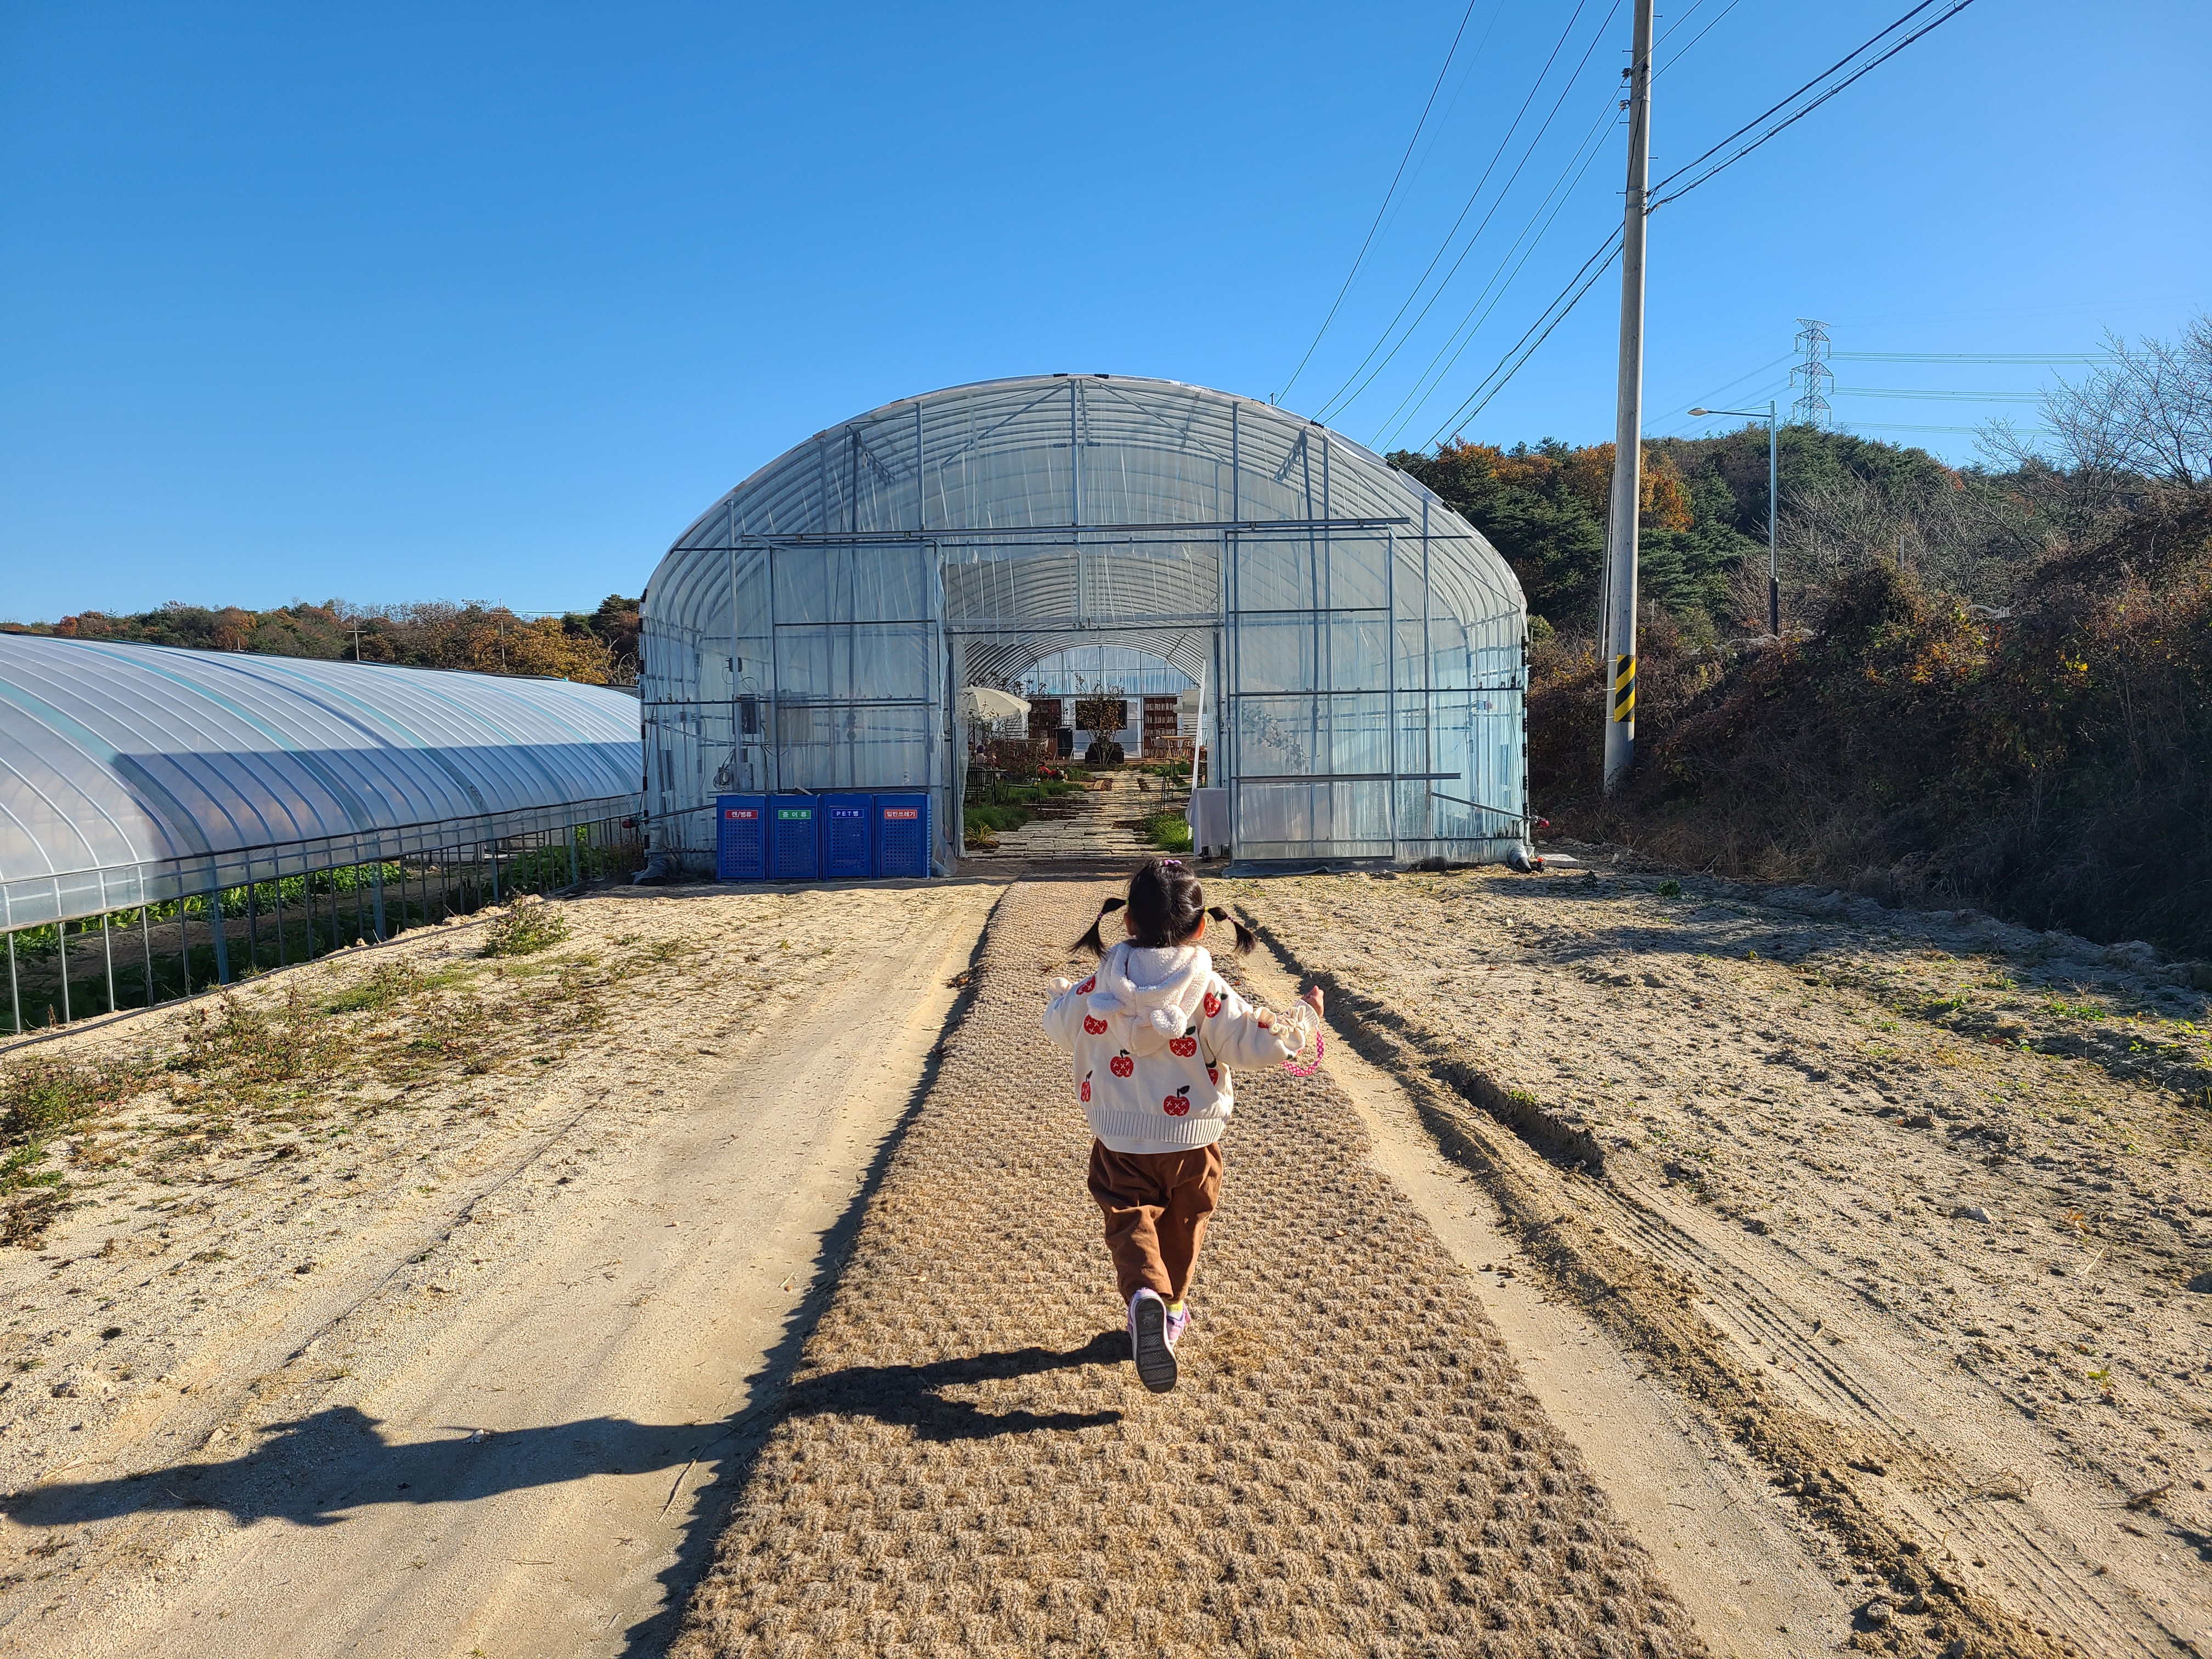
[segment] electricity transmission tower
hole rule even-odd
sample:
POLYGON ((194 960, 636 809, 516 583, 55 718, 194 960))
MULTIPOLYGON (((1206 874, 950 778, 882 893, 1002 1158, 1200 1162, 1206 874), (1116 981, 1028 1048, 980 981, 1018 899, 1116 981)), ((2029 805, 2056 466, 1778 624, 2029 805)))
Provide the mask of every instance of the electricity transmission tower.
POLYGON ((1799 319, 1800 331, 1795 337, 1794 347, 1802 358, 1790 370, 1790 385, 1800 392, 1791 408, 1790 422, 1825 428, 1832 413, 1824 390, 1834 379, 1826 362, 1831 343, 1824 324, 1819 320, 1799 319))

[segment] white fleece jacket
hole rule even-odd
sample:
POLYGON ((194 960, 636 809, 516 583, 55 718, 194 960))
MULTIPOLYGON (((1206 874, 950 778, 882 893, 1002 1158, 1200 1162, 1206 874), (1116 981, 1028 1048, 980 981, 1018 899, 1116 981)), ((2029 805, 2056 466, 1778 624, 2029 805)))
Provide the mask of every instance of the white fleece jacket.
POLYGON ((1260 1025, 1257 1014, 1212 969, 1209 953, 1198 946, 1148 949, 1124 942, 1109 949, 1093 975, 1073 987, 1062 978, 1043 1017, 1043 1029, 1056 1046, 1071 1053, 1077 1097, 1097 1138, 1110 1150, 1125 1153, 1166 1152, 1202 1146, 1218 1139, 1234 1107, 1231 1066, 1275 1064, 1310 1047, 1318 1020, 1304 1002, 1273 1018, 1273 1030, 1260 1025))

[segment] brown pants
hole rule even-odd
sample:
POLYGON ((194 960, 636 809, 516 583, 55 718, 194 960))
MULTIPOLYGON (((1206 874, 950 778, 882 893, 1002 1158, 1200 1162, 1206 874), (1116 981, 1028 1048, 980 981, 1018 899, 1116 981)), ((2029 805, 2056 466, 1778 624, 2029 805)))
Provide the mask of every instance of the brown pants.
POLYGON ((1180 1301, 1188 1291, 1211 1214, 1218 1205, 1224 1165, 1218 1144, 1170 1153, 1124 1154, 1094 1141, 1088 1172, 1087 1188, 1103 1212, 1107 1246, 1114 1263, 1120 1293, 1124 1302, 1147 1285, 1171 1303, 1180 1301))

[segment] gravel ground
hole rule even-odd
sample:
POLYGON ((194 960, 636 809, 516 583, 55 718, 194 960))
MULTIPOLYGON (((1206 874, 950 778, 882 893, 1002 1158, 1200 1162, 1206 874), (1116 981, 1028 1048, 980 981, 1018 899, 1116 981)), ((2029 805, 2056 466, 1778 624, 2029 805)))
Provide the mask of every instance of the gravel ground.
POLYGON ((1363 1028, 1402 1067, 1425 1068, 1459 1108, 1477 1101, 1522 1198, 1528 1268, 1619 1322, 1769 1456, 1787 1496, 1841 1531, 1869 1569, 1863 1645, 2053 1638, 2095 1653, 2212 1653, 2212 1066, 2203 995, 2143 950, 2025 933, 1967 913, 1905 914, 1805 890, 1773 894, 1631 869, 1601 849, 1582 849, 1604 873, 1311 878, 1225 884, 1296 964, 1341 991, 1331 1012, 1363 1028), (1583 1222, 1579 1247, 1535 1238, 1538 1188, 1583 1222), (1695 1328, 1638 1310, 1637 1285, 1697 1311, 1695 1328), (1929 1601, 1928 1563, 1988 1620, 1929 1601))
POLYGON ((1089 1134, 1037 1023, 1046 988, 1108 887, 1097 883, 1029 881, 1012 889, 993 919, 971 1004, 867 1213, 836 1297, 806 1344, 778 1422, 763 1441, 675 1655, 988 1654, 1667 1655, 1704 1651, 1688 1618, 1513 1370, 1471 1285, 1401 1193, 1371 1167, 1358 1119, 1332 1083, 1271 1073, 1242 1079, 1221 1208, 1199 1271, 1179 1389, 1152 1397, 1135 1382, 1096 1214, 1082 1182, 1089 1134))

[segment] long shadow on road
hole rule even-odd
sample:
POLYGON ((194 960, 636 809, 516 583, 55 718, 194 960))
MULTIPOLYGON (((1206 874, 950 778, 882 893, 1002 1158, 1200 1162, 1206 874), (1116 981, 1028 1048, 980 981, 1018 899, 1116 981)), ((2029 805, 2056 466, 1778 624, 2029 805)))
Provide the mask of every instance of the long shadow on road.
MULTIPOLYGON (((988 1413, 944 1390, 1087 1364, 1117 1365, 1126 1356, 1126 1338, 1108 1331, 1080 1348, 1062 1352, 1036 1348, 956 1358, 926 1364, 851 1368, 809 1378, 764 1407, 750 1409, 720 1425, 656 1424, 602 1417, 494 1434, 459 1431, 449 1440, 394 1444, 385 1440, 378 1420, 349 1405, 274 1426, 272 1437, 250 1453, 222 1462, 183 1464, 122 1478, 45 1485, 0 1499, 0 1510, 27 1527, 58 1528, 155 1511, 220 1510, 245 1524, 271 1518, 313 1528, 334 1524, 370 1504, 459 1504, 600 1474, 631 1474, 686 1466, 750 1424, 820 1412, 869 1416, 915 1429, 921 1438, 942 1442, 1041 1431, 1083 1429, 1117 1421, 1120 1413, 988 1413), (702 1442, 702 1426, 725 1431, 702 1442)), ((714 1487, 731 1487, 735 1467, 722 1469, 714 1487)))

